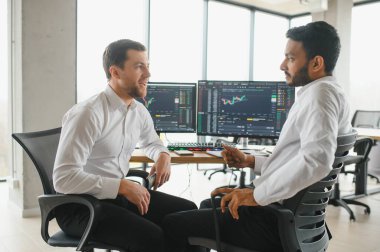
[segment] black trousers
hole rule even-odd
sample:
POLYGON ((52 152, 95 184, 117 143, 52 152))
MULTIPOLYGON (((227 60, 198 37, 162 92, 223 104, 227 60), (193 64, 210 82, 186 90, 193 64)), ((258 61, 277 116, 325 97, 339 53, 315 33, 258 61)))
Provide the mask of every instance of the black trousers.
MULTIPOLYGON (((223 215, 219 207, 217 210, 219 216, 221 233, 221 240, 225 242, 249 249, 274 252, 282 251, 281 241, 279 237, 276 217, 271 213, 260 207, 248 207, 244 206, 238 208, 239 220, 234 220, 228 210, 223 215)), ((171 242, 167 251, 174 252, 180 252, 184 251, 189 252, 202 251, 194 246, 190 246, 187 241, 188 236, 195 236, 215 239, 216 236, 210 200, 206 200, 201 203, 201 209, 171 214, 165 217, 163 226, 167 237, 171 242)), ((216 204, 220 205, 220 201, 216 204)))
MULTIPOLYGON (((167 215, 176 212, 197 209, 197 206, 192 202, 178 197, 155 191, 149 191, 151 195, 149 209, 146 215, 140 215, 136 206, 127 200, 125 197, 119 196, 115 199, 100 200, 102 211, 102 215, 99 220, 99 223, 92 236, 94 240, 123 248, 127 251, 152 252, 165 252, 165 239, 163 231, 161 227, 163 219, 167 215)), ((84 206, 71 204, 62 206, 55 211, 57 221, 61 229, 69 235, 81 237, 89 220, 89 210, 84 206)))

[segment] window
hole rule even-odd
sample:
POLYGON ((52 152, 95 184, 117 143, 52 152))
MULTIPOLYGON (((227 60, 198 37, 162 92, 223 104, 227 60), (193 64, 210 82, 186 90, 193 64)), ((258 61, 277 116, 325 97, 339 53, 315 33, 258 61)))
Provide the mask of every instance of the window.
POLYGON ((380 77, 378 73, 378 60, 380 57, 380 33, 375 31, 377 30, 376 25, 373 27, 369 27, 373 24, 380 24, 380 3, 379 2, 357 6, 353 8, 352 17, 351 44, 351 76, 350 98, 352 102, 352 108, 356 110, 357 109, 378 110, 380 106, 379 93, 380 95, 380 77))
POLYGON ((312 18, 311 15, 306 15, 304 16, 296 17, 291 19, 290 24, 291 27, 295 27, 305 25, 311 22, 312 22, 312 18))
POLYGON ((77 25, 77 101, 81 101, 104 90, 107 80, 102 65, 102 57, 105 47, 110 43, 117 40, 126 38, 138 41, 146 45, 145 36, 147 27, 145 19, 145 9, 146 11, 145 1, 139 0, 100 0, 96 1, 88 0, 77 1, 78 6, 77 25))
POLYGON ((164 81, 173 82, 197 82, 202 76, 202 34, 203 12, 203 1, 199 0, 185 0, 181 1, 175 0, 160 0, 158 1, 151 1, 150 15, 150 47, 149 52, 151 76, 150 80, 160 82, 164 81))
POLYGON ((9 161, 10 141, 9 118, 8 108, 9 104, 8 96, 8 61, 9 57, 8 48, 8 42, 9 38, 8 33, 8 14, 7 10, 8 8, 7 1, 0 1, 0 55, 2 55, 2 59, 0 62, 0 178, 4 177, 9 175, 10 167, 9 161))
MULTIPOLYGON (((175 0, 162 0, 158 1, 151 1, 150 16, 150 47, 149 52, 151 76, 150 81, 167 82, 196 82, 202 78, 202 47, 203 1, 199 0, 185 0, 181 1, 175 0)), ((169 133, 165 134, 167 142, 197 142, 196 134, 192 133, 169 133)))
POLYGON ((212 80, 249 80, 249 62, 250 30, 250 10, 228 4, 226 4, 211 1, 209 2, 208 25, 208 43, 207 50, 208 54, 207 61, 207 79, 212 80))
POLYGON ((286 44, 286 32, 289 27, 289 22, 286 18, 257 11, 255 14, 254 41, 254 46, 253 75, 253 79, 259 81, 284 81, 284 75, 280 69, 280 65, 284 58, 284 52, 286 44))

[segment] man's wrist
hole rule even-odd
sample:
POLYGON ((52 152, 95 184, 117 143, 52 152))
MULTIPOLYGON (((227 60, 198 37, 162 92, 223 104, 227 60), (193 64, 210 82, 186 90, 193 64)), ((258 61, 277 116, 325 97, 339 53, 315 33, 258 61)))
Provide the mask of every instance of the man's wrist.
POLYGON ((170 158, 171 158, 170 154, 167 152, 160 152, 159 156, 163 155, 162 154, 166 155, 170 158))
POLYGON ((247 154, 246 157, 247 167, 254 168, 255 166, 255 157, 252 155, 247 154))

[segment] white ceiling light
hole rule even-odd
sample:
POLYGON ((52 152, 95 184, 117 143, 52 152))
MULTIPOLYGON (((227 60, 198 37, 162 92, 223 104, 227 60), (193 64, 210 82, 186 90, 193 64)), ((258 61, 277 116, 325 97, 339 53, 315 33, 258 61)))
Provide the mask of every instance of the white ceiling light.
POLYGON ((316 12, 320 12, 327 11, 328 9, 328 0, 300 0, 300 3, 308 6, 309 10, 311 13, 316 12))

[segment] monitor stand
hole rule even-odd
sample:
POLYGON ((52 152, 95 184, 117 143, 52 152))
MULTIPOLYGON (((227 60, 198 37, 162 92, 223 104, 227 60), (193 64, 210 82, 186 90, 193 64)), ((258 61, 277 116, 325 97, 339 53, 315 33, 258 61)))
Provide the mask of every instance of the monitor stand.
POLYGON ((243 149, 248 148, 248 137, 241 137, 239 143, 243 149))

